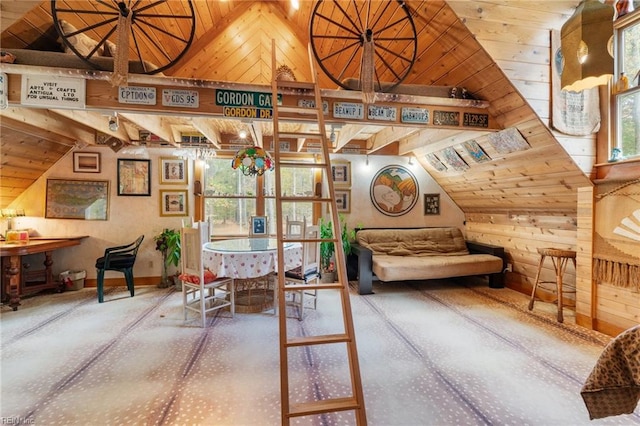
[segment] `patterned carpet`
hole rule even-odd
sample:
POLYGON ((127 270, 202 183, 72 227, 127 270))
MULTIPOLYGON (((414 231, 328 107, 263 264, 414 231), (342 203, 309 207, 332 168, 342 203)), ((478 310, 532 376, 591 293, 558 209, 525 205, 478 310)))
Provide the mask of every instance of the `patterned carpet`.
MULTIPOLYGON (((1 317, 1 417, 4 424, 70 425, 280 425, 277 318, 269 314, 238 314, 232 319, 227 311, 210 318, 207 329, 198 328, 198 321, 183 322, 180 292, 143 286, 132 299, 123 288, 107 288, 104 304, 98 305, 94 289, 28 298, 16 313, 3 305, 1 317)), ((610 337, 575 326, 572 311, 566 311, 564 326, 556 322, 554 306, 538 302, 533 313, 527 311, 527 297, 510 290, 442 281, 374 284, 375 295, 351 297, 369 425, 576 425, 599 424, 640 425, 640 408, 634 414, 591 421, 578 392, 610 337)), ((344 396, 349 392, 343 345, 323 345, 309 349, 290 350, 292 401, 299 401, 318 396, 344 396)), ((290 333, 301 335, 340 331, 335 320, 340 317, 338 297, 332 290, 321 293, 316 311, 309 310, 303 323, 291 317, 288 322, 290 333)), ((352 412, 302 418, 293 423, 302 425, 354 425, 352 412)))

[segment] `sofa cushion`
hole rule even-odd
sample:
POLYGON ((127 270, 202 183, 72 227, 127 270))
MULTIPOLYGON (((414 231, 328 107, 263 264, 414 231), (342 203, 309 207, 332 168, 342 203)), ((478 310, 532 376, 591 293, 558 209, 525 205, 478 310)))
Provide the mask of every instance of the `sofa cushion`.
POLYGON ((378 229, 362 230, 357 233, 358 244, 372 251, 373 255, 382 254, 396 256, 439 256, 443 255, 456 256, 469 254, 461 231, 454 227, 443 227, 439 228, 403 229, 378 229))
POLYGON ((492 274, 502 272, 503 262, 500 257, 487 254, 468 254, 470 255, 446 256, 426 256, 422 257, 383 255, 373 255, 373 261, 372 270, 381 281, 393 281, 447 278, 451 277, 492 274))

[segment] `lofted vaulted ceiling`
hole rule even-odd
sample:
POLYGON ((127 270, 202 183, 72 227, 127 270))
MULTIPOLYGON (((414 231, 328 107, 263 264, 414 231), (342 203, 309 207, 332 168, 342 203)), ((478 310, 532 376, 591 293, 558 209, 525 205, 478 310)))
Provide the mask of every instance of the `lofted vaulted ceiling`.
MULTIPOLYGON (((483 15, 483 8, 501 8, 510 22, 492 30, 498 33, 506 28, 517 28, 516 22, 525 15, 535 19, 554 19, 549 25, 557 28, 572 12, 578 1, 533 2, 523 1, 451 2, 432 0, 410 0, 405 2, 413 18, 417 34, 417 53, 415 62, 403 84, 464 87, 472 96, 483 101, 487 112, 499 129, 516 128, 531 148, 519 153, 498 153, 488 144, 489 130, 438 129, 344 123, 339 126, 337 150, 353 140, 360 141, 363 151, 415 156, 465 212, 539 209, 564 211, 576 209, 576 188, 590 183, 496 62, 479 43, 459 15, 483 15), (485 163, 476 163, 462 150, 457 150, 470 167, 463 171, 435 169, 424 156, 471 140, 476 141, 493 160, 485 163)), ((193 41, 182 57, 162 74, 169 78, 207 80, 267 86, 271 83, 271 39, 275 40, 278 61, 291 69, 299 81, 310 81, 308 46, 310 39, 309 23, 316 1, 301 1, 298 11, 293 9, 290 1, 197 0, 193 2, 196 21, 193 41)), ((156 114, 120 113, 121 125, 118 131, 109 130, 104 112, 55 109, 28 109, 14 103, 2 112, 1 146, 3 158, 0 173, 3 181, 0 206, 5 207, 23 190, 79 141, 95 145, 99 133, 130 143, 138 138, 138 130, 146 130, 171 143, 178 143, 180 132, 199 131, 218 143, 230 138, 248 124, 236 120, 156 114), (36 161, 31 160, 34 152, 46 153, 36 161)), ((2 0, 2 49, 62 50, 53 23, 50 1, 2 0)), ((181 48, 170 35, 189 33, 178 20, 165 19, 166 35, 159 43, 177 52, 181 48)), ((353 61, 347 54, 325 63, 335 77, 353 61)), ((167 16, 185 13, 185 1, 173 0, 166 3, 167 16)), ((325 90, 339 89, 333 80, 320 71, 319 83, 325 90)), ((151 62, 162 63, 162 54, 149 47, 142 57, 151 62)), ((256 135, 270 136, 270 122, 253 123, 256 135)), ((78 28, 91 24, 86 16, 75 20, 67 14, 67 19, 78 28)), ((97 41, 106 35, 97 28, 89 33, 97 41)), ((58 8, 69 7, 85 2, 58 2, 58 8)), ((334 7, 335 20, 344 20, 344 12, 334 7)), ((383 9, 387 2, 372 0, 373 7, 383 9)), ((327 51, 336 50, 337 46, 324 46, 327 51)), ((90 19, 105 19, 97 15, 90 19)))

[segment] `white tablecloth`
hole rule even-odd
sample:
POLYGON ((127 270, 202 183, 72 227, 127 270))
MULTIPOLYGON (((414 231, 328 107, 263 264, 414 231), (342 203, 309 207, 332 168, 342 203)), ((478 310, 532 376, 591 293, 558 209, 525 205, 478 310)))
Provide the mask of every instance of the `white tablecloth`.
MULTIPOLYGON (((220 250, 208 248, 205 244, 204 253, 204 266, 209 269, 219 277, 237 278, 241 279, 254 278, 265 276, 273 272, 277 272, 278 254, 276 249, 236 251, 220 250)), ((299 243, 286 243, 284 253, 285 270, 290 270, 302 265, 302 245, 299 243)), ((224 245, 224 241, 218 241, 213 244, 219 246, 224 245)), ((238 240, 227 240, 233 241, 235 246, 238 240)))

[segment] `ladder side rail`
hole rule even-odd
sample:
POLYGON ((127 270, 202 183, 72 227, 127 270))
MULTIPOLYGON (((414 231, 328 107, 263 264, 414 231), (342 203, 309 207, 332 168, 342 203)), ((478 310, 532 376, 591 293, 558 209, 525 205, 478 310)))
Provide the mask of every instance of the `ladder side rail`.
POLYGON ((281 224, 283 212, 282 205, 280 198, 282 193, 280 162, 280 148, 278 126, 279 126, 278 95, 278 89, 276 77, 276 48, 275 39, 272 39, 272 87, 273 121, 274 130, 273 133, 273 148, 275 164, 275 174, 276 220, 277 224, 276 228, 278 259, 277 265, 278 271, 277 287, 276 292, 278 298, 277 305, 273 308, 278 310, 280 361, 281 412, 281 422, 284 426, 289 424, 290 403, 289 394, 289 381, 287 337, 286 312, 286 303, 284 289, 285 282, 284 245, 284 233, 281 224))
POLYGON ((311 44, 308 44, 308 50, 312 79, 314 86, 316 108, 318 112, 318 124, 322 142, 322 150, 326 167, 326 176, 331 204, 331 213, 334 237, 340 242, 334 244, 335 248, 334 252, 337 256, 338 272, 338 278, 342 286, 342 300, 343 320, 345 333, 351 337, 351 341, 347 348, 353 395, 360 404, 360 408, 355 410, 357 425, 367 425, 366 414, 357 349, 349 291, 349 287, 346 266, 346 258, 342 242, 342 227, 339 222, 339 217, 335 200, 335 190, 333 181, 330 177, 331 163, 326 132, 321 92, 319 87, 317 70, 311 44))

